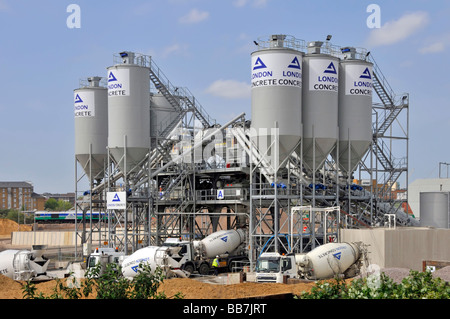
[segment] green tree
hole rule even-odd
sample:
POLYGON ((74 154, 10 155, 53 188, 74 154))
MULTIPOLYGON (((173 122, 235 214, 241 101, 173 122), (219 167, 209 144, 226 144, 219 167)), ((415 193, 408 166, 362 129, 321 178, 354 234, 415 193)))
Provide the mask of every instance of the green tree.
POLYGON ((58 201, 57 200, 53 198, 49 198, 45 203, 44 206, 45 210, 53 211, 57 210, 58 205, 58 201))

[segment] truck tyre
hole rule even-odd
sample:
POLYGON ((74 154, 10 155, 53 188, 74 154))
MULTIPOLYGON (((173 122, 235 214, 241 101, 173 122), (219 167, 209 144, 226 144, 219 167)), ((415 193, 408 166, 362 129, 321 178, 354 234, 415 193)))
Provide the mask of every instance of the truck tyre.
POLYGON ((190 264, 188 264, 184 266, 183 269, 185 271, 189 273, 189 275, 193 273, 194 271, 194 265, 190 264))
POLYGON ((202 263, 200 266, 198 272, 199 270, 200 275, 208 275, 209 273, 209 265, 206 263, 202 263))

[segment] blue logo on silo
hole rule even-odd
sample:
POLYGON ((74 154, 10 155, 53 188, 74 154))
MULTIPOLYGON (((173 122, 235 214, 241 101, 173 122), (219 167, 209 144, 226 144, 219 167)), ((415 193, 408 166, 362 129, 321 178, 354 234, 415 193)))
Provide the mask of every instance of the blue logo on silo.
POLYGON ((83 101, 79 95, 78 93, 75 98, 75 102, 73 103, 79 103, 83 102, 83 101))
POLYGON ((340 260, 341 256, 341 252, 339 252, 332 255, 337 259, 340 260))
POLYGON ((265 68, 267 68, 267 67, 259 57, 258 57, 256 61, 255 62, 255 66, 254 64, 253 70, 265 68))
POLYGON ((324 73, 328 73, 337 74, 335 67, 333 63, 334 62, 331 62, 328 67, 324 70, 324 73))
POLYGON ((370 69, 366 68, 360 77, 361 78, 371 79, 371 75, 369 70, 370 69))
POLYGON ((289 66, 288 67, 288 68, 292 68, 301 69, 300 64, 296 56, 291 62, 289 66))
POLYGON ((110 72, 108 76, 108 82, 115 81, 117 81, 116 77, 114 76, 112 72, 110 72))

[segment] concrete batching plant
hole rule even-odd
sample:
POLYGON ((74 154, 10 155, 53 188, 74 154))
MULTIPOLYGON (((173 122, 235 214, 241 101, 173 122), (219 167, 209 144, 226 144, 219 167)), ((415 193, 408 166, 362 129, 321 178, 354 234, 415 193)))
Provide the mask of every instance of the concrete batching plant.
POLYGON ((246 232, 244 241, 250 261, 254 261, 263 251, 302 252, 331 241, 339 241, 337 227, 356 227, 381 224, 385 214, 398 214, 400 223, 410 224, 411 220, 385 194, 353 185, 354 173, 383 171, 384 185, 390 185, 405 171, 387 160, 390 149, 380 140, 409 103, 404 101, 399 105, 378 67, 365 50, 351 47, 336 47, 321 41, 306 42, 287 35, 278 34, 257 40, 258 46, 249 59, 251 70, 251 120, 241 114, 223 125, 215 123, 188 89, 173 85, 150 57, 127 51, 119 53, 113 66, 107 67, 106 86, 100 87, 98 78, 92 78, 91 86, 75 89, 76 159, 94 182, 84 199, 77 202, 78 209, 102 210, 106 213, 98 228, 90 228, 89 232, 98 231, 99 244, 104 242, 129 254, 145 246, 159 246, 172 236, 189 241, 198 240, 222 229, 239 229, 246 232), (377 93, 383 105, 373 103, 373 92, 377 93), (89 102, 84 109, 80 107, 81 100, 89 102))

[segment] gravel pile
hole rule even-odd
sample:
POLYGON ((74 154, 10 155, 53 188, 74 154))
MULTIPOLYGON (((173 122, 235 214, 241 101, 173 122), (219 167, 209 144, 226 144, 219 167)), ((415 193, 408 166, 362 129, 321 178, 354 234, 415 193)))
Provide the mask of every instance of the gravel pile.
MULTIPOLYGON (((402 280, 410 274, 410 269, 406 268, 397 268, 393 267, 391 268, 382 268, 380 271, 384 273, 396 283, 400 284, 402 280)), ((432 275, 434 278, 438 277, 445 281, 450 282, 450 266, 446 266, 433 272, 432 275)), ((361 275, 358 276, 354 278, 360 278, 363 276, 361 275)))
POLYGON ((445 281, 450 282, 450 266, 446 266, 433 272, 433 277, 438 277, 445 281))

